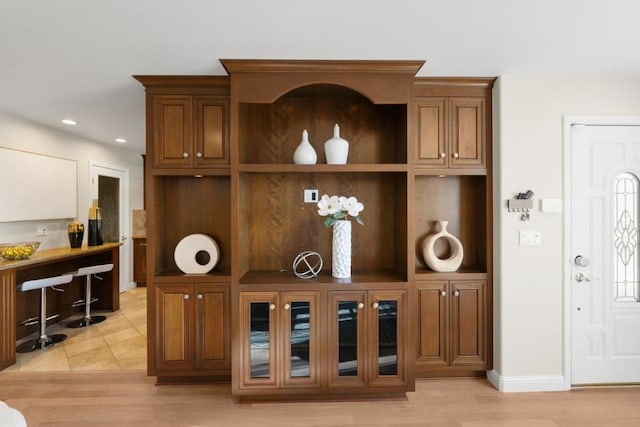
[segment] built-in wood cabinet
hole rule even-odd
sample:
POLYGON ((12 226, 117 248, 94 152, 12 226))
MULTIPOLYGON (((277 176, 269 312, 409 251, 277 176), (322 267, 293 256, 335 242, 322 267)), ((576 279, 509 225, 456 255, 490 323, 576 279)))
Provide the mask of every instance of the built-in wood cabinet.
MULTIPOLYGON (((138 76, 147 93, 147 150, 154 162, 145 171, 147 223, 149 307, 149 374, 159 376, 159 382, 179 376, 213 377, 223 371, 224 363, 202 367, 203 348, 214 349, 199 331, 210 319, 196 307, 199 286, 228 289, 222 310, 230 326, 230 339, 224 342, 225 356, 231 355, 232 394, 240 400, 335 398, 361 396, 397 397, 414 389, 416 375, 460 374, 491 367, 492 224, 491 93, 493 78, 415 78, 422 61, 299 61, 221 60, 230 77, 194 76, 138 76), (355 196, 364 204, 364 227, 354 223, 352 234, 352 275, 347 281, 331 278, 331 229, 326 229, 314 203, 303 203, 304 189, 317 189, 319 194, 355 196), (461 240, 465 258, 458 272, 440 273, 426 267, 420 248, 439 220, 449 220, 448 230, 461 240), (186 275, 177 267, 173 254, 180 239, 191 233, 206 233, 217 242, 221 257, 213 270, 203 275, 186 275), (304 249, 320 253, 325 266, 315 279, 301 280, 292 273, 293 259, 304 249), (327 165, 323 147, 337 123, 350 147, 346 165, 327 165), (316 165, 295 165, 292 159, 304 129, 319 158, 316 165), (433 299, 436 290, 460 295, 433 299)), ((445 257, 451 248, 438 242, 435 255, 445 257)))
POLYGON ((439 372, 447 373, 475 371, 485 371, 487 367, 487 333, 486 282, 481 280, 475 281, 439 281, 418 283, 416 296, 418 307, 418 334, 416 360, 418 371, 433 375, 439 372))
POLYGON ((406 387, 405 353, 407 348, 407 309, 406 290, 386 290, 382 291, 337 291, 329 293, 329 387, 406 387))
POLYGON ((208 167, 228 164, 228 99, 223 97, 207 96, 172 95, 163 94, 154 96, 153 100, 154 122, 154 139, 156 143, 153 149, 154 167, 170 167, 191 168, 208 167))
POLYGON ((192 373, 202 371, 218 372, 230 369, 230 335, 229 292, 228 285, 212 284, 178 284, 174 285, 163 284, 155 287, 155 331, 156 335, 155 358, 155 368, 157 375, 183 373, 192 373))
POLYGON ((245 390, 267 389, 320 388, 320 291, 266 292, 252 291, 240 293, 240 318, 239 329, 242 342, 240 351, 242 362, 239 367, 241 382, 238 387, 245 390))

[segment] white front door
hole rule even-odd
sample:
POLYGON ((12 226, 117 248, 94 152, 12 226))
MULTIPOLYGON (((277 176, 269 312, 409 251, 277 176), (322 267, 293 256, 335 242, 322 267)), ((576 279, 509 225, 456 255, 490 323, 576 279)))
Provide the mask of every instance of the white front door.
POLYGON ((571 195, 570 222, 570 264, 569 270, 571 285, 571 384, 640 383, 640 257, 638 252, 640 221, 640 126, 573 125, 571 129, 570 188, 571 195))
POLYGON ((89 190, 89 207, 93 199, 98 199, 102 218, 102 235, 105 242, 121 241, 120 252, 119 250, 120 266, 119 289, 121 293, 135 287, 131 279, 131 251, 129 219, 129 169, 90 161, 89 166, 90 192, 89 190))

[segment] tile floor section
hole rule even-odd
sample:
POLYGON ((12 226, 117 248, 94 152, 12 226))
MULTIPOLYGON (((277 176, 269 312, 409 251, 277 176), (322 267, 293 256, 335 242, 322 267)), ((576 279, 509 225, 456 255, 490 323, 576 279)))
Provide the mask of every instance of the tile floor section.
MULTIPOLYGON (((28 353, 17 354, 17 363, 3 372, 64 371, 145 370, 146 370, 146 288, 135 288, 120 295, 120 311, 95 313, 108 316, 105 321, 88 327, 75 329, 53 326, 46 331, 50 333, 63 333, 68 336, 66 340, 49 348, 28 353)), ((66 319, 64 324, 73 319, 66 319)))

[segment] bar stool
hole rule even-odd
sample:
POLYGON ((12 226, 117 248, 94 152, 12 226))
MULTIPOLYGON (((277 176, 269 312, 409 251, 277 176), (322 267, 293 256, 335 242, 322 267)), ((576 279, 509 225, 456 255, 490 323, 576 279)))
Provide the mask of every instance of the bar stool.
MULTIPOLYGON (((90 308, 90 304, 98 300, 91 297, 91 276, 97 274, 107 272, 113 270, 113 264, 101 264, 103 265, 98 265, 83 267, 72 273, 74 277, 86 276, 85 295, 84 300, 77 300, 72 306, 76 307, 83 304, 85 308, 85 316, 81 319, 69 322, 66 326, 70 328, 79 328, 88 326, 99 323, 105 320, 107 316, 95 316, 91 315, 90 308)), ((98 279, 102 280, 101 278, 97 276, 98 279)))
POLYGON ((43 349, 65 340, 67 336, 63 334, 55 334, 50 336, 46 334, 46 322, 58 316, 57 314, 48 318, 46 312, 46 292, 47 288, 68 283, 73 279, 72 273, 63 275, 27 281, 23 282, 18 286, 18 290, 24 292, 31 290, 40 289, 40 314, 38 322, 40 326, 40 334, 39 338, 33 341, 23 343, 16 348, 16 352, 21 353, 25 353, 33 351, 37 349, 43 349))

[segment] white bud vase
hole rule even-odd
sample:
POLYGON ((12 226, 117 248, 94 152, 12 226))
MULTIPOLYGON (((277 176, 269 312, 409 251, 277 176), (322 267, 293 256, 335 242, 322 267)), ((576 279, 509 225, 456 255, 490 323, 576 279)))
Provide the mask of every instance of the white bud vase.
POLYGON ((324 147, 325 151, 325 155, 327 164, 346 164, 347 162, 349 147, 349 143, 345 140, 340 137, 340 129, 337 123, 334 127, 334 134, 332 138, 326 141, 324 147))
POLYGON ((308 139, 308 134, 307 130, 303 130, 302 135, 302 139, 299 145, 295 150, 293 159, 295 164, 309 165, 316 164, 317 160, 317 156, 316 152, 313 147, 310 143, 308 139))
POLYGON ((332 276, 339 279, 351 277, 351 221, 345 220, 339 220, 333 224, 332 257, 332 276))
POLYGON ((440 231, 428 236, 425 240, 423 246, 423 257, 428 267, 437 272, 452 272, 458 270, 463 260, 463 248, 461 242, 454 236, 449 233, 446 229, 449 221, 438 221, 440 231), (442 238, 447 240, 451 249, 451 255, 446 259, 440 259, 435 255, 434 248, 436 241, 442 238))

